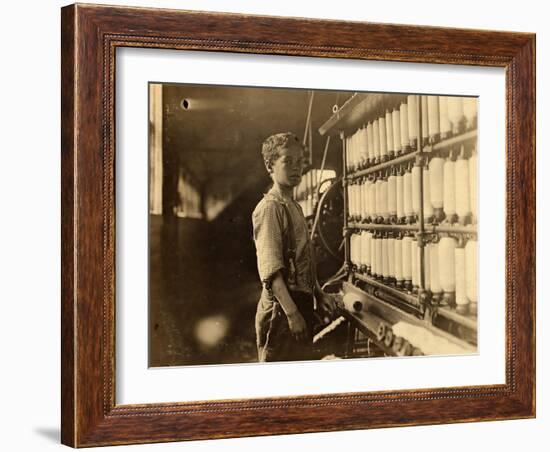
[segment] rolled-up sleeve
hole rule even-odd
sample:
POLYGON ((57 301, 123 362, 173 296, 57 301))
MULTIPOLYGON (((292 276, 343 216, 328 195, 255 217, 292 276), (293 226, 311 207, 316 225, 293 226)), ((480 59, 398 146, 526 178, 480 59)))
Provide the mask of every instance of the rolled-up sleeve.
POLYGON ((260 204, 252 215, 254 240, 256 248, 258 272, 261 280, 265 285, 269 286, 274 276, 277 272, 285 267, 283 252, 283 242, 284 220, 283 207, 276 202, 268 201, 260 204))

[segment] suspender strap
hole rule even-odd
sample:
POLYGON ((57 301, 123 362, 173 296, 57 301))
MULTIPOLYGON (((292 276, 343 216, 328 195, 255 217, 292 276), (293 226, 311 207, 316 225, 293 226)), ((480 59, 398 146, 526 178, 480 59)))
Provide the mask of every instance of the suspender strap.
POLYGON ((287 264, 286 274, 287 282, 292 285, 296 284, 296 266, 295 262, 296 254, 296 242, 294 226, 290 212, 286 203, 282 203, 286 214, 288 224, 288 228, 287 235, 288 241, 285 251, 284 249, 285 261, 286 266, 287 264))

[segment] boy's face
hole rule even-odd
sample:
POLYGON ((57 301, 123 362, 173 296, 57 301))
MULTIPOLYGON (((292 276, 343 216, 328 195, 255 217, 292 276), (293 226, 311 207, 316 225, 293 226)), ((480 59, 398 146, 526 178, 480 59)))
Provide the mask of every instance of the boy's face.
POLYGON ((281 149, 279 152, 279 156, 274 162, 271 169, 271 176, 274 182, 287 187, 295 187, 300 183, 305 162, 304 159, 304 153, 301 147, 297 146, 293 146, 281 149))

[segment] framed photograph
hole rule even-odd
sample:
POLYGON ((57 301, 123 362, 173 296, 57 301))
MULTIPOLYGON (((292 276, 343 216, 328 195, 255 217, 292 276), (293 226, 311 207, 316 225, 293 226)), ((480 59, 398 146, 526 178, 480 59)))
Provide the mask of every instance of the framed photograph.
POLYGON ((62 8, 62 443, 80 447, 535 417, 535 38, 533 34, 76 4, 62 8))

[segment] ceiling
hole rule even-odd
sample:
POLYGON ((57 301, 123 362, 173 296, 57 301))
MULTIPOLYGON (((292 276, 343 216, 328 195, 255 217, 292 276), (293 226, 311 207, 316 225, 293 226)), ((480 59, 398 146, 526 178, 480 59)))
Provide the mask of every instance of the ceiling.
MULTIPOLYGON (((303 138, 309 102, 310 90, 297 89, 213 86, 206 85, 164 84, 163 88, 164 110, 164 146, 167 152, 177 157, 178 165, 194 185, 201 185, 209 193, 240 191, 267 178, 260 154, 262 142, 271 134, 290 130, 303 138)), ((318 127, 332 115, 332 108, 335 103, 342 104, 350 97, 351 92, 315 91, 312 107, 313 141, 313 157, 315 166, 320 167, 325 141, 317 132, 318 127)), ((341 155, 337 150, 340 144, 333 140, 327 160, 327 169, 339 166, 341 155)))

